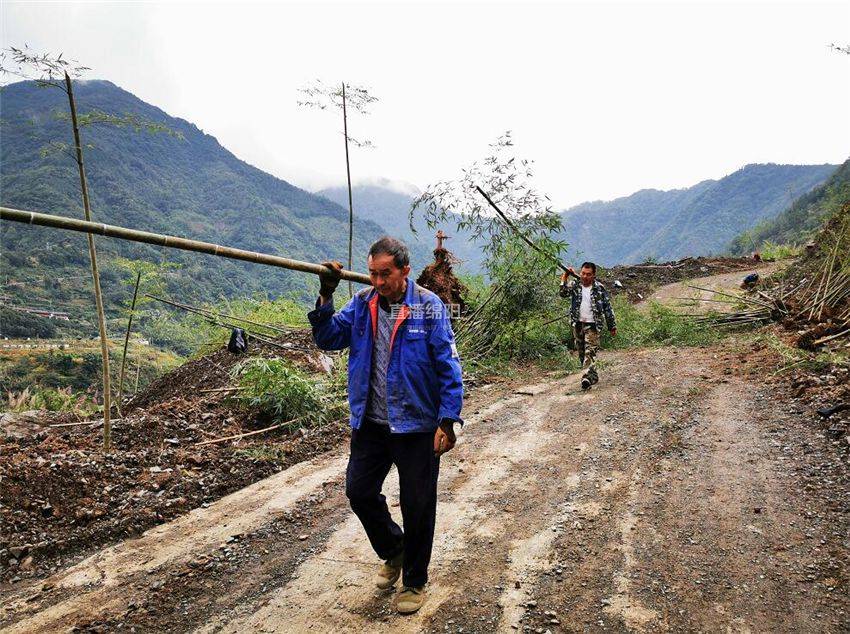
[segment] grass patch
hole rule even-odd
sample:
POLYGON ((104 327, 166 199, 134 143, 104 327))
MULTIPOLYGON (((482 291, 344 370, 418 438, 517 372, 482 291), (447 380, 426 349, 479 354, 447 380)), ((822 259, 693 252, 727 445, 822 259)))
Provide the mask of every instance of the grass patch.
POLYGON ((618 337, 611 337, 609 333, 604 333, 602 347, 612 349, 622 349, 636 347, 671 346, 700 346, 715 343, 725 335, 718 328, 696 322, 692 319, 682 315, 670 308, 656 302, 651 302, 648 311, 642 311, 622 298, 616 297, 613 302, 617 323, 618 337))
POLYGON ((58 388, 27 387, 19 392, 8 392, 6 396, 6 406, 10 411, 19 412, 34 410, 44 410, 54 412, 73 412, 83 417, 87 417, 102 409, 88 394, 76 392, 70 387, 58 388))
POLYGON ((817 373, 828 370, 834 366, 848 366, 848 360, 846 356, 833 352, 825 351, 814 353, 786 344, 772 332, 755 337, 754 342, 763 344, 775 352, 782 359, 779 367, 773 374, 780 374, 791 369, 799 369, 817 373))
POLYGON ((777 244, 770 241, 766 241, 761 246, 759 252, 762 260, 771 262, 786 259, 799 257, 804 251, 804 247, 800 245, 786 244, 777 244))
POLYGON ((287 454, 279 447, 273 445, 263 444, 235 450, 233 455, 237 457, 243 457, 258 462, 280 463, 286 461, 287 454))

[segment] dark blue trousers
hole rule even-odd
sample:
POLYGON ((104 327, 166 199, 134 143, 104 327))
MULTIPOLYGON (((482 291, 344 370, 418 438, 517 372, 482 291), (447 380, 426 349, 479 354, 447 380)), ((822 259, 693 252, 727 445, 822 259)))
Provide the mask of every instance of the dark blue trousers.
POLYGON ((359 430, 352 430, 350 457, 346 477, 346 493, 352 508, 364 527, 373 549, 381 559, 390 559, 404 551, 403 584, 410 587, 420 587, 427 583, 435 527, 439 458, 434 455, 433 444, 434 432, 398 434, 391 433, 388 427, 364 421, 359 430), (393 521, 381 490, 392 464, 396 464, 400 485, 400 504, 404 530, 393 521))

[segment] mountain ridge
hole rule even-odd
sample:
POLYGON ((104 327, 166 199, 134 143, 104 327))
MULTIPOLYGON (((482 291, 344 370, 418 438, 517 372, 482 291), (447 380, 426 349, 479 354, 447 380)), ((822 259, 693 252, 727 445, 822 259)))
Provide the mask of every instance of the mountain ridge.
POLYGON ((664 190, 649 188, 609 201, 594 201, 579 204, 561 212, 565 227, 560 236, 585 258, 594 260, 603 265, 635 263, 646 259, 671 260, 692 255, 709 255, 726 251, 730 239, 760 222, 776 215, 792 200, 804 194, 824 181, 836 167, 828 164, 808 166, 804 165, 756 164, 751 163, 720 179, 707 179, 687 188, 664 190))

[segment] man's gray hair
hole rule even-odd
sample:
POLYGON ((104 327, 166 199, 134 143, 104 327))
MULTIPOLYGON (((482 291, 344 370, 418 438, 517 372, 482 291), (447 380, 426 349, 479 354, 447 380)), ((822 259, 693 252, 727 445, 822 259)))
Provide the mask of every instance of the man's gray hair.
POLYGON ((393 258, 395 266, 400 269, 409 264, 410 260, 409 248, 399 239, 388 236, 383 236, 373 243, 369 249, 368 256, 371 257, 382 254, 391 255, 393 258))

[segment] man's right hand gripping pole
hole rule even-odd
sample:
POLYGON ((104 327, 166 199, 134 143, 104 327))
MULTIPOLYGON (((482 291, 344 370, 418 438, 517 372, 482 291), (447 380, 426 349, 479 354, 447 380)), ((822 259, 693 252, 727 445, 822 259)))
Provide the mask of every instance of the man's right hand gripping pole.
POLYGON ((322 263, 323 266, 331 270, 325 273, 320 274, 320 289, 319 293, 322 305, 330 301, 340 281, 341 277, 340 272, 343 268, 342 264, 337 261, 327 261, 322 263))

